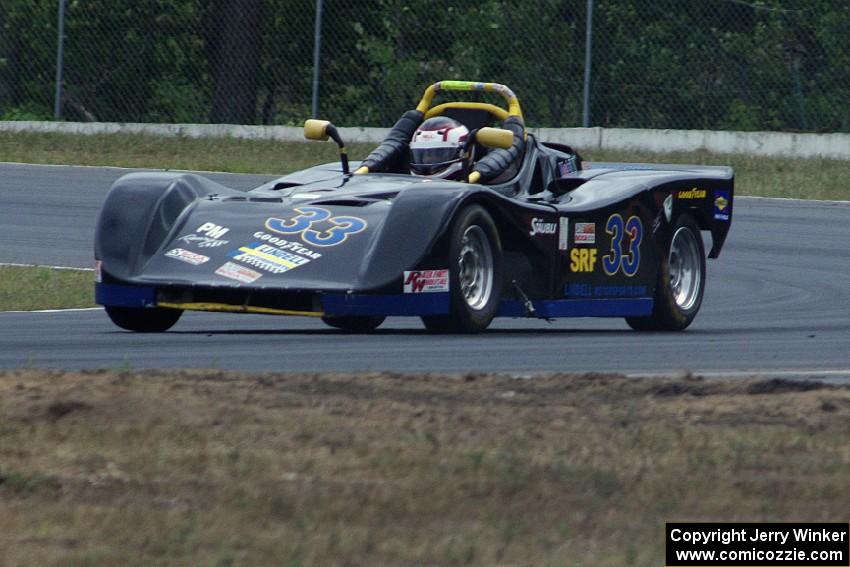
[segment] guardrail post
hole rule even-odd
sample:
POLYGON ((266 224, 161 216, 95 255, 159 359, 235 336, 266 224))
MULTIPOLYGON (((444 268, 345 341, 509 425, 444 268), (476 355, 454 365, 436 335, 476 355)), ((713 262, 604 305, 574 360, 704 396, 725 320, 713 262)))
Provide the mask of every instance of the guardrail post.
POLYGON ((318 118, 319 90, 319 76, 321 41, 322 20, 323 4, 323 0, 316 0, 315 19, 314 42, 313 73, 311 114, 314 119, 318 118))
POLYGON ((64 34, 65 4, 66 0, 58 0, 58 21, 57 26, 58 30, 57 39, 57 58, 56 67, 55 90, 54 119, 58 121, 62 118, 62 90, 64 57, 64 34))
POLYGON ((589 109, 590 101, 590 95, 592 40, 593 24, 592 26, 593 7, 594 5, 593 0, 587 0, 586 29, 585 61, 583 95, 583 118, 582 123, 584 128, 588 128, 590 123, 590 113, 589 109))

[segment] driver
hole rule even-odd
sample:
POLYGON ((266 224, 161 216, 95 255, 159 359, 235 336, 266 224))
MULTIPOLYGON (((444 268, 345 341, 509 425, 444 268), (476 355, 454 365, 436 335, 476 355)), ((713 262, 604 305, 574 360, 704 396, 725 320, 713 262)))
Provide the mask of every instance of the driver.
POLYGON ((470 132, 464 125, 453 119, 442 116, 426 119, 415 131, 410 142, 410 169, 412 174, 436 179, 459 180, 465 172, 464 166, 466 143, 470 132))

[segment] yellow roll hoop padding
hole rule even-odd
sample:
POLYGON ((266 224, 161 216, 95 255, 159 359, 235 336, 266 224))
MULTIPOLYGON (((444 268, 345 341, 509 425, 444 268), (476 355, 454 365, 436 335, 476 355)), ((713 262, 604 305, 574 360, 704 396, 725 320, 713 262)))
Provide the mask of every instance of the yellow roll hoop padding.
POLYGON ((321 141, 326 141, 330 138, 327 133, 327 128, 330 122, 325 120, 309 119, 305 121, 304 128, 304 135, 306 139, 321 141))
POLYGON ((508 149, 512 146, 514 133, 509 130, 490 127, 483 127, 478 132, 476 136, 476 141, 484 146, 492 149, 497 148, 508 149))
POLYGON ((438 105, 431 108, 424 114, 424 120, 435 116, 442 115, 445 110, 449 108, 474 109, 478 109, 487 111, 501 121, 505 120, 509 115, 507 111, 499 107, 492 104, 476 102, 454 101, 456 102, 449 102, 438 105))
POLYGON ((522 118, 522 112, 517 97, 507 86, 497 83, 487 83, 471 81, 440 81, 429 86, 425 91, 416 109, 424 114, 430 109, 434 96, 441 91, 475 91, 492 92, 501 95, 506 101, 508 106, 507 116, 516 116, 522 118))

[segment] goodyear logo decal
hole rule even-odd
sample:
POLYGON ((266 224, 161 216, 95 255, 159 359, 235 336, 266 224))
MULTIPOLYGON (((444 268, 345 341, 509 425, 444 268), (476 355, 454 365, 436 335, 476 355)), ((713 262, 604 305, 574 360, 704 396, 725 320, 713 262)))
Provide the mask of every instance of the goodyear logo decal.
POLYGON ((681 199, 704 199, 707 193, 705 189, 693 188, 692 189, 680 191, 677 196, 681 199))

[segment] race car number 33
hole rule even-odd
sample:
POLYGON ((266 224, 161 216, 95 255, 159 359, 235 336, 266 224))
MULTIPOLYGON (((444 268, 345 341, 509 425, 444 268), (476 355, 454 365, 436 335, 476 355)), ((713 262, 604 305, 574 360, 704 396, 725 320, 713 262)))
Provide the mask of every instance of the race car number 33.
POLYGON ((318 246, 335 246, 344 242, 349 235, 359 233, 367 227, 367 222, 359 217, 347 216, 333 216, 329 210, 319 207, 302 207, 293 209, 299 214, 289 219, 267 218, 265 225, 267 229, 280 234, 289 235, 300 234, 301 239, 306 243, 318 246), (316 226, 326 227, 320 231, 316 226))

